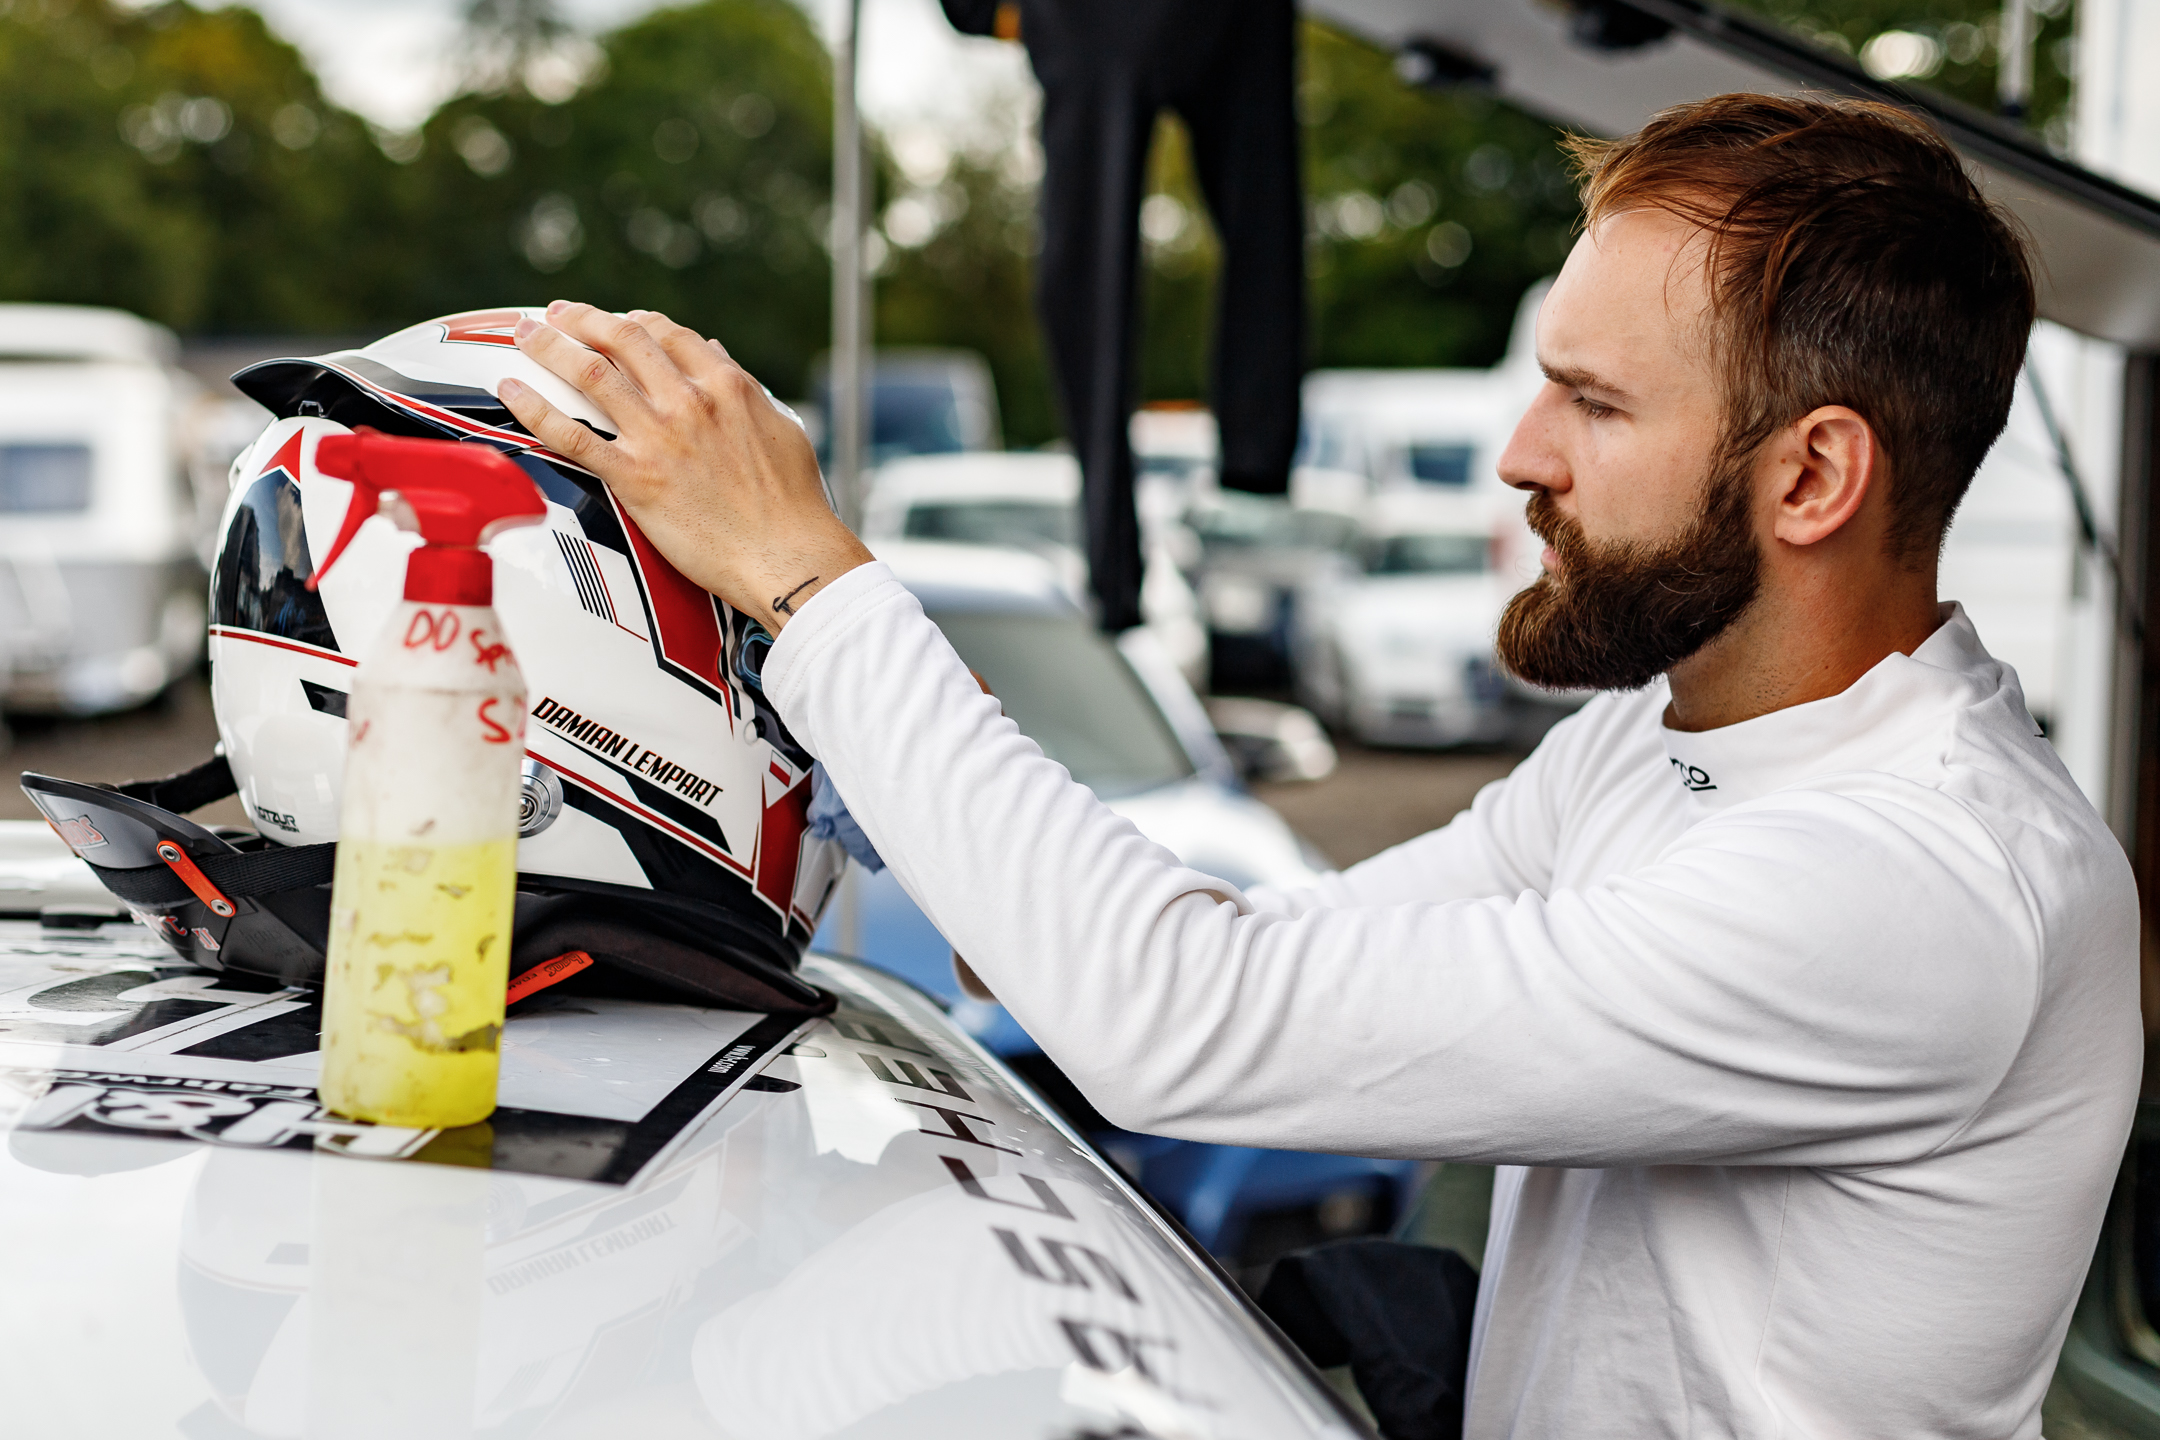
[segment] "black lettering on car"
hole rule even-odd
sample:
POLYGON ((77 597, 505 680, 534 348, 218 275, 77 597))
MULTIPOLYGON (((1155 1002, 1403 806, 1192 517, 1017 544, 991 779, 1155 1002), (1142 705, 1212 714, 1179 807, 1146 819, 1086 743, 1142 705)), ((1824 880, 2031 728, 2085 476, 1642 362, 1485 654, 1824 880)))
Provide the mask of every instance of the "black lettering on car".
POLYGON ((902 1060, 892 1062, 900 1072, 897 1077, 882 1058, 863 1052, 856 1053, 875 1077, 886 1083, 906 1086, 943 1094, 966 1103, 976 1103, 971 1095, 946 1071, 932 1067, 928 1069, 929 1078, 909 1062, 902 1060))
POLYGON ((970 1124, 988 1126, 990 1122, 980 1117, 965 1114, 932 1103, 903 1099, 899 1103, 935 1111, 948 1127, 942 1131, 923 1128, 919 1133, 950 1139, 1003 1153, 1021 1155, 1022 1151, 1000 1145, 981 1137, 969 1128, 970 1124))
POLYGON ((836 1032, 845 1038, 862 1043, 878 1045, 888 1049, 928 1056, 933 1053, 918 1045, 892 1039, 884 1029, 874 1022, 850 1018, 843 1014, 836 1014, 828 1022, 836 1032))
POLYGON ((1107 1256, 1091 1247, 1045 1237, 1035 1237, 1034 1244, 1040 1247, 1049 1264, 1048 1270, 1037 1261, 1028 1240, 1015 1231, 1000 1226, 991 1230, 1021 1273, 1033 1279, 1062 1287, 1094 1288, 1087 1275, 1073 1257, 1084 1257, 1107 1286, 1127 1300, 1140 1303, 1140 1295, 1107 1256))
POLYGON ((1089 1368, 1110 1374, 1129 1367, 1142 1377, 1161 1387, 1164 1381, 1149 1364, 1148 1347, 1157 1347, 1166 1351, 1175 1349, 1175 1342, 1164 1338, 1138 1335, 1098 1321, 1060 1318, 1059 1324, 1076 1358, 1089 1368))
POLYGON ((1044 1179, 1029 1175, 1017 1176, 1029 1189, 1035 1198, 1035 1204, 991 1194, 964 1159, 948 1156, 939 1156, 941 1161, 949 1173, 968 1195, 976 1199, 1065 1220, 1076 1218, 1044 1179))

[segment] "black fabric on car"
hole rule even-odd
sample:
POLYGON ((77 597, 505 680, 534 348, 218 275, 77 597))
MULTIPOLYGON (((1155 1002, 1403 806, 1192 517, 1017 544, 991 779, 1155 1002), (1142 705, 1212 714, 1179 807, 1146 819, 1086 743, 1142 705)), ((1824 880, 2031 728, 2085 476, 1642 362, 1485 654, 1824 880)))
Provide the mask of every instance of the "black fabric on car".
POLYGON ((581 912, 571 912, 516 931, 511 961, 513 975, 570 951, 584 951, 605 969, 572 977, 558 987, 565 993, 592 992, 784 1014, 827 1014, 836 1006, 837 998, 794 975, 780 965, 760 960, 736 945, 724 960, 707 950, 595 914, 589 906, 581 912))
POLYGON ((1386 1440, 1460 1440, 1470 1341, 1478 1274, 1456 1251, 1373 1238, 1340 1241, 1287 1255, 1276 1263, 1257 1299, 1260 1307, 1317 1367, 1347 1366, 1386 1440))
POLYGON ((221 754, 193 768, 161 779, 128 782, 108 787, 118 793, 179 814, 186 814, 202 806, 237 793, 237 784, 226 758, 221 754))
MULTIPOLYGON (((326 842, 307 846, 279 847, 227 854, 194 854, 189 857, 210 883, 229 896, 244 898, 332 883, 335 843, 326 842)), ((136 869, 95 867, 98 878, 119 897, 136 905, 167 906, 183 903, 193 894, 171 868, 161 865, 136 869)))

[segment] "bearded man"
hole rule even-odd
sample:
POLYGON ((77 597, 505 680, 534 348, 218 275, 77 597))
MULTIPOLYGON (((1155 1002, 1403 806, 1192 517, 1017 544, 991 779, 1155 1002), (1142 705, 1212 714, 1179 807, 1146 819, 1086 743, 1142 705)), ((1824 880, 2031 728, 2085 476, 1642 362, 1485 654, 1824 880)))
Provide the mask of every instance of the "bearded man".
POLYGON ((1241 892, 1150 843, 1017 733, 910 597, 827 509, 808 444, 716 346, 659 316, 559 305, 519 343, 604 405, 621 430, 611 442, 565 419, 524 386, 502 397, 539 437, 600 474, 677 566, 778 633, 763 685, 913 897, 1102 1112, 1129 1128, 1232 1144, 1493 1162, 1500 1170, 1477 1312, 1465 1432, 1478 1436, 2032 1436, 2127 1131, 2139 1068, 2135 898, 2125 858, 2030 721, 2016 678, 1934 588, 1940 538, 1975 468, 2004 423, 2034 308, 2021 244, 1935 133, 1893 109, 1824 100, 1731 95, 1667 112, 1625 142, 1582 146, 1586 226, 1537 322, 1544 384, 1499 464, 1548 542, 1542 578, 1511 605, 1499 636, 1506 662, 1538 683, 1606 689, 1453 823, 1296 894, 1241 892))

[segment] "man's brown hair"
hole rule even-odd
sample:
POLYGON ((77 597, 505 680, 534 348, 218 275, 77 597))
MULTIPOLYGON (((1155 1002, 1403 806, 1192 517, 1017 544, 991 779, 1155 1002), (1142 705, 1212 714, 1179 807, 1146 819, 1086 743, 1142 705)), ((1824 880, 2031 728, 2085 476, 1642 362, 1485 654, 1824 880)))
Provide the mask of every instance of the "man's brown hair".
POLYGON ((1664 110, 1633 136, 1612 142, 1574 136, 1567 144, 1581 177, 1586 227, 1628 210, 1662 209, 1707 230, 1712 344, 1727 375, 1724 456, 1747 457, 1777 430, 1824 404, 1846 405, 1869 420, 1889 465, 1890 547, 1901 560, 1933 555, 1979 464, 2005 423, 2036 307, 2026 248, 2009 220, 1979 192, 1950 146, 1925 122, 1886 104, 1829 98, 1731 94, 1664 110))

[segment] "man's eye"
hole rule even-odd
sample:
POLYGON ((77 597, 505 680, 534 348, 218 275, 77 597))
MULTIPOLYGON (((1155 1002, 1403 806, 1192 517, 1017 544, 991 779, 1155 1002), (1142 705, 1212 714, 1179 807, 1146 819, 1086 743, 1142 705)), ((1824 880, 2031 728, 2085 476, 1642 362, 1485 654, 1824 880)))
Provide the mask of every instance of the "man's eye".
POLYGON ((1604 419, 1616 413, 1614 407, 1600 403, 1586 396, 1578 394, 1573 398, 1573 403, 1592 419, 1604 419))

